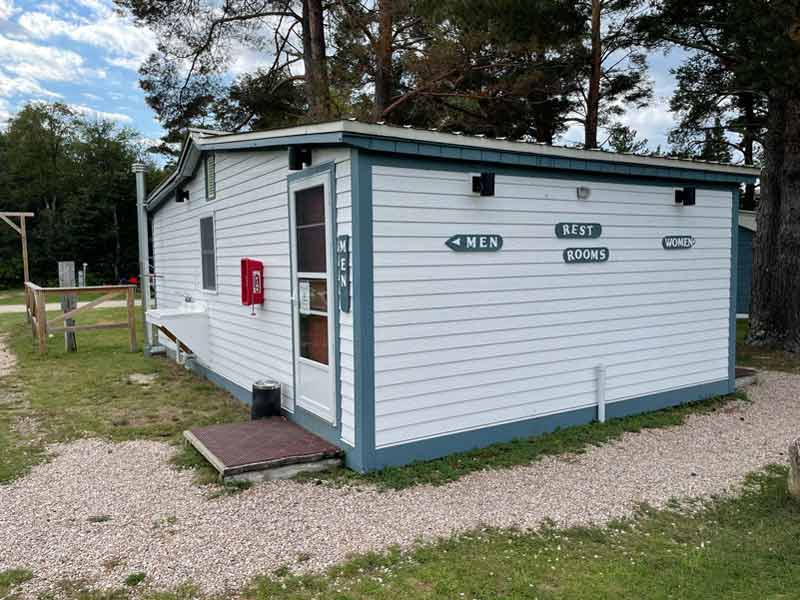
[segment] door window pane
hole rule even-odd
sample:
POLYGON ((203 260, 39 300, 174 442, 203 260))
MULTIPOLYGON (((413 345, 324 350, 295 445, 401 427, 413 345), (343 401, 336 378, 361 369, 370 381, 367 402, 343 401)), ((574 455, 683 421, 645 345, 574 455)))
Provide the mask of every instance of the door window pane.
POLYGON ((328 319, 324 316, 310 314, 308 315, 300 315, 300 355, 305 358, 324 364, 328 365, 328 319))
POLYGON ((322 273, 326 272, 326 240, 324 190, 323 185, 297 192, 295 196, 295 208, 298 272, 322 273))

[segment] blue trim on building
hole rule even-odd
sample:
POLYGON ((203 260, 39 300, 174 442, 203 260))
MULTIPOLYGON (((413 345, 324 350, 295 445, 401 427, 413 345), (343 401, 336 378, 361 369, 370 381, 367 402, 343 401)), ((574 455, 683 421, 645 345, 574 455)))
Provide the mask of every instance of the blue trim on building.
POLYGON ((223 137, 216 143, 204 143, 202 149, 203 151, 212 150, 249 150, 263 148, 285 147, 297 145, 332 145, 341 144, 343 140, 343 134, 340 132, 328 132, 330 133, 302 134, 276 137, 245 141, 233 141, 225 142, 223 137))
POLYGON ((736 387, 735 375, 736 357, 736 345, 737 323, 736 316, 737 310, 737 281, 738 267, 737 263, 738 251, 738 221, 740 194, 740 190, 738 186, 732 193, 731 251, 730 304, 729 354, 729 393, 734 392, 736 387))
MULTIPOLYGON (((380 449, 375 452, 370 466, 374 469, 405 464, 410 462, 430 460, 458 452, 463 452, 497 443, 533 437, 564 428, 591 423, 596 420, 597 408, 592 406, 581 409, 458 433, 380 449)), ((685 403, 727 394, 729 390, 729 382, 725 380, 719 382, 689 387, 676 390, 608 404, 606 408, 607 418, 615 418, 657 410, 685 403)))
POLYGON ((355 134, 344 134, 342 139, 343 143, 369 151, 400 155, 404 154, 420 157, 473 162, 495 163, 519 167, 591 172, 626 177, 656 178, 711 183, 736 184, 756 181, 756 177, 696 169, 661 166, 651 166, 614 162, 605 160, 600 151, 597 159, 580 159, 532 154, 528 152, 510 152, 494 150, 488 150, 451 144, 422 142, 397 138, 370 136, 355 134))
POLYGON ((556 166, 545 169, 537 169, 524 166, 499 166, 484 162, 434 158, 407 158, 390 155, 362 152, 362 155, 371 157, 372 164, 379 166, 433 170, 447 170, 473 174, 483 171, 490 171, 498 175, 521 177, 543 178, 573 180, 579 179, 589 181, 621 183, 677 188, 683 185, 690 185, 704 189, 730 191, 739 187, 737 183, 680 178, 669 178, 639 174, 623 175, 588 170, 585 174, 576 175, 575 173, 556 166))
POLYGON ((374 355, 373 250, 372 171, 371 158, 358 150, 352 150, 351 157, 352 231, 351 242, 352 248, 354 345, 355 385, 355 435, 356 455, 360 458, 352 467, 358 470, 367 471, 373 469, 372 460, 375 446, 374 355))

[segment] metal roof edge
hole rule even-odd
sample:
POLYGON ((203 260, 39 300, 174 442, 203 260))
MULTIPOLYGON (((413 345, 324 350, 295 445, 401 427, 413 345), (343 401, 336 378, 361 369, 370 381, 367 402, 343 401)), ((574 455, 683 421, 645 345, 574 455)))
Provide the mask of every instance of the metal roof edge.
POLYGON ((348 144, 375 151, 405 154, 424 154, 428 156, 470 161, 495 162, 526 167, 551 168, 648 177, 668 177, 677 179, 718 181, 732 184, 755 182, 760 175, 760 168, 674 158, 635 155, 546 145, 524 141, 513 141, 381 124, 365 123, 353 120, 341 120, 279 129, 242 133, 229 133, 192 130, 187 136, 175 171, 148 196, 147 210, 151 212, 157 209, 167 195, 192 174, 203 151, 238 150, 286 146, 298 144, 348 144), (458 149, 451 153, 445 149, 458 149))

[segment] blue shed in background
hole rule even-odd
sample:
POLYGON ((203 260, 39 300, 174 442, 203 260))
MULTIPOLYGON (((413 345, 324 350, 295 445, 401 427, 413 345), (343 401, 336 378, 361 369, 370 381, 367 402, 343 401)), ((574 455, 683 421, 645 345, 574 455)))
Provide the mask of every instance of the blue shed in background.
POLYGON ((748 317, 750 308, 752 280, 753 250, 753 240, 756 229, 756 219, 754 211, 739 210, 738 245, 737 257, 738 262, 736 307, 737 317, 748 317))

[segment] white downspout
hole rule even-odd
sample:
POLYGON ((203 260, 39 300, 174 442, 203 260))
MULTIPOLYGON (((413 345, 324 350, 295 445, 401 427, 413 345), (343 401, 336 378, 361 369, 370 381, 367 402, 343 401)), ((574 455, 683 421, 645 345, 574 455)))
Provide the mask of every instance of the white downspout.
POLYGON ((146 314, 150 307, 150 300, 149 237, 147 216, 145 208, 146 190, 145 178, 146 166, 142 163, 137 163, 132 164, 132 171, 135 175, 136 181, 137 212, 139 254, 139 277, 141 290, 142 324, 144 331, 144 353, 148 355, 154 344, 152 328, 147 324, 146 314))
POLYGON ((600 423, 604 423, 606 420, 606 400, 605 396, 606 380, 606 367, 602 364, 596 366, 596 386, 597 408, 597 419, 600 423))

